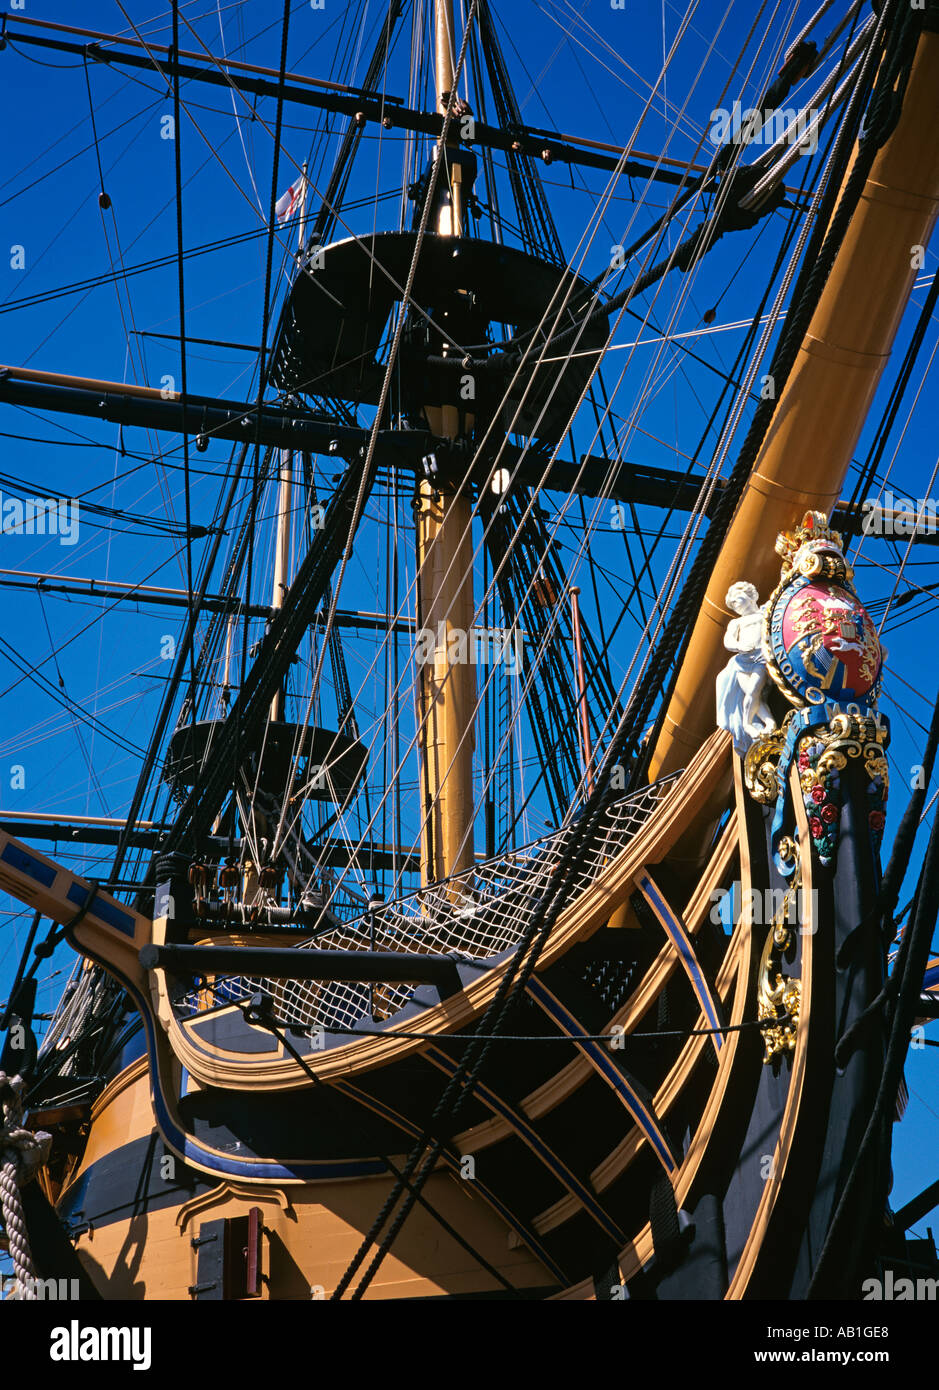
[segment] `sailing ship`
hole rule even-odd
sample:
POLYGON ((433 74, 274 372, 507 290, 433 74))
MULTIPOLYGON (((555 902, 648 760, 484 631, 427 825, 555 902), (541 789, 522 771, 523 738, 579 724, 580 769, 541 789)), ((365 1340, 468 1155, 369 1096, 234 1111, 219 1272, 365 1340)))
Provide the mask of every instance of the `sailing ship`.
MULTIPOLYGON (((181 149, 204 88, 271 135, 273 161, 256 397, 199 394, 185 306, 190 254, 178 224, 178 381, 158 387, 9 363, 0 370, 0 404, 89 422, 132 454, 135 431, 172 440, 185 486, 186 584, 3 570, 9 589, 176 612, 180 626, 151 728, 137 731, 134 788, 116 817, 22 810, 0 817, 0 888, 33 915, 3 1014, 3 1214, 17 1297, 35 1298, 43 1280, 74 1277, 84 1299, 859 1299, 864 1280, 927 1257, 904 1233, 932 1203, 889 1209, 889 1148, 911 1028, 934 1016, 935 832, 906 918, 896 908, 933 768, 936 715, 909 806, 897 811, 884 875, 891 675, 879 637, 892 602, 930 593, 903 573, 910 547, 929 553, 922 509, 890 564, 891 598, 862 593, 871 495, 889 518, 880 463, 936 302, 910 308, 939 201, 939 43, 933 6, 838 4, 768 22, 724 94, 724 135, 701 135, 692 158, 643 153, 624 128, 613 143, 529 124, 514 91, 501 18, 487 0, 391 0, 344 80, 288 65, 290 6, 284 7, 278 68, 214 53, 175 3, 168 44, 132 22, 120 37, 13 12, 3 19, 4 64, 70 56, 89 85, 101 67, 150 79, 173 114, 177 210, 183 197, 181 149), (739 268, 751 239, 770 226, 777 249, 731 368, 719 376, 699 450, 664 467, 629 462, 650 386, 636 344, 679 353, 679 309, 722 253, 739 268), (558 175, 602 178, 580 236, 562 241, 547 195, 558 175), (76 964, 44 1031, 34 1017, 42 961, 69 950, 76 964), (290 161, 289 112, 327 122, 319 167, 290 161), (404 155, 397 197, 368 200, 383 139, 404 155), (607 254, 607 214, 638 181, 631 235, 607 254), (891 387, 867 462, 854 460, 869 411, 891 387), (213 500, 211 526, 194 524, 195 478, 213 500), (273 262, 290 241, 282 290, 273 262)), ((689 99, 650 82, 672 132, 686 128, 689 99)), ((662 66, 696 33, 685 15, 662 66)), ((99 166, 102 217, 118 197, 99 166)))

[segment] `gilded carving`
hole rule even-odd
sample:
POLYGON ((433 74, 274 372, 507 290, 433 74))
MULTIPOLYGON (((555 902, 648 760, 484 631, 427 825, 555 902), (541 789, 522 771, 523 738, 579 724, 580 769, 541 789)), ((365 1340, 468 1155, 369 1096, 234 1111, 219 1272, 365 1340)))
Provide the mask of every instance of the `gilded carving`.
MULTIPOLYGON (((762 612, 761 659, 769 676, 792 707, 779 728, 758 727, 751 719, 753 736, 743 748, 735 734, 735 745, 744 759, 744 779, 749 792, 761 805, 776 804, 772 836, 776 867, 788 878, 795 872, 797 853, 790 826, 789 772, 795 764, 813 846, 822 866, 835 862, 844 805, 844 773, 856 759, 867 773, 867 823, 874 845, 879 848, 884 825, 888 780, 885 750, 889 737, 889 726, 877 709, 884 655, 873 622, 854 590, 852 570, 843 553, 841 536, 830 528, 823 512, 806 512, 800 525, 779 535, 775 548, 782 558, 780 582, 761 611, 754 601, 747 605, 749 623, 762 612)), ((752 652, 745 657, 755 673, 763 671, 752 652)), ((730 663, 719 679, 719 692, 727 687, 730 663)))

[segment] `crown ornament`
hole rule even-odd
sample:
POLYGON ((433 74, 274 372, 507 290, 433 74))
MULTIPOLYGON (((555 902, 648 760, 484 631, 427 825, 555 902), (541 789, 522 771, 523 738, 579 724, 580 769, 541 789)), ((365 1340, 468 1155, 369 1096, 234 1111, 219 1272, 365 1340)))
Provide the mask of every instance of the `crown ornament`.
POLYGON ((851 580, 854 572, 844 556, 842 535, 830 527, 826 513, 811 509, 804 513, 802 521, 791 530, 780 532, 776 538, 775 549, 782 559, 781 583, 798 573, 808 579, 851 580))

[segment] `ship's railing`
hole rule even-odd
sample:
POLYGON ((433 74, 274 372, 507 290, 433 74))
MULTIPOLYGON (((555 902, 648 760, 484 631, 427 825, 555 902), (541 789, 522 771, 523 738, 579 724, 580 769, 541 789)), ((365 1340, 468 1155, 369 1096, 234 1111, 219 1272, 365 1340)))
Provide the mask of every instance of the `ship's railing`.
MULTIPOLYGON (((349 922, 339 923, 297 944, 296 949, 315 948, 350 951, 384 951, 450 954, 475 959, 493 959, 518 944, 575 830, 570 824, 525 847, 476 865, 466 872, 393 901, 381 903, 349 922)), ((275 1016, 291 1027, 307 1031, 354 1027, 365 1015, 384 1020, 404 1006, 414 993, 415 986, 229 976, 218 978, 177 1000, 176 1009, 183 1017, 247 998, 260 989, 272 998, 275 1016)), ((577 865, 568 893, 569 902, 581 894, 629 842, 674 784, 674 775, 608 805, 599 831, 577 865)))

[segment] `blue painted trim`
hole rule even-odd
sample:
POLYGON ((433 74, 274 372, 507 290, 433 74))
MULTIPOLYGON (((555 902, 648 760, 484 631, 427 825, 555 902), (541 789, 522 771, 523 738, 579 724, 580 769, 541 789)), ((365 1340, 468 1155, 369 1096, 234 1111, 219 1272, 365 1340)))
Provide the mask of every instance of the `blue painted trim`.
POLYGON ((0 855, 1 859, 43 886, 47 888, 51 887, 55 880, 57 871, 52 866, 37 858, 17 844, 8 841, 0 855))
POLYGON ((593 1065, 617 1093, 643 1132, 666 1171, 670 1174, 676 1170, 676 1160, 651 1111, 605 1051, 603 1045, 589 1039, 580 1023, 534 975, 528 982, 527 991, 554 1021, 565 1035, 577 1040, 577 1044, 593 1065))
MULTIPOLYGON (((208 1170, 243 1179, 255 1178, 270 1181, 301 1181, 310 1182, 341 1178, 382 1175, 388 1172, 382 1160, 305 1161, 283 1164, 273 1160, 244 1159, 209 1148, 183 1129, 172 1114, 162 1088, 154 1024, 149 1003, 131 981, 122 976, 122 983, 136 1003, 143 1019, 150 1070, 152 1104, 158 1127, 165 1141, 186 1159, 208 1170)), ((111 973, 118 974, 112 966, 70 940, 74 949, 106 966, 111 973)))
MULTIPOLYGON (((554 1261, 534 1232, 513 1213, 490 1188, 476 1178, 474 1182, 474 1189, 479 1191, 483 1198, 516 1232, 524 1243, 547 1268, 562 1285, 568 1283, 568 1276, 554 1261)), ((346 1082, 337 1082, 335 1088, 393 1123, 405 1133, 416 1138, 423 1132, 408 1120, 369 1094, 346 1082)), ((442 1148, 441 1156, 452 1171, 458 1173, 461 1166, 457 1157, 442 1148)))
MULTIPOLYGON (((722 1020, 716 1003, 701 969, 685 928, 672 911, 652 880, 647 874, 641 874, 636 881, 641 891, 655 910, 669 939, 677 951, 709 1026, 713 1028, 722 1028, 722 1020)), ((720 1052, 724 1039, 720 1033, 714 1033, 711 1038, 716 1050, 720 1052)))
MULTIPOLYGON (((0 855, 0 859, 45 888, 51 888, 55 881, 58 871, 56 867, 40 859, 18 844, 8 841, 0 855)), ((117 904, 109 900, 96 897, 88 913, 93 918, 133 939, 136 927, 135 917, 117 904)), ((81 908, 88 897, 89 887, 87 883, 73 879, 66 893, 66 900, 81 908)))
MULTIPOLYGON (((96 897, 90 907, 87 915, 133 939, 136 927, 135 918, 116 904, 96 897)), ((66 895, 67 900, 81 908, 88 897, 89 885, 74 880, 66 895)))
MULTIPOLYGON (((473 1091, 494 1112, 503 1116, 565 1188, 580 1201, 587 1211, 610 1238, 619 1243, 625 1243, 625 1235, 606 1213, 594 1196, 553 1151, 547 1146, 520 1111, 477 1081, 473 1091)), ((425 1054, 451 1076, 456 1069, 456 1063, 446 1054, 432 1046, 425 1054)))

